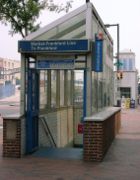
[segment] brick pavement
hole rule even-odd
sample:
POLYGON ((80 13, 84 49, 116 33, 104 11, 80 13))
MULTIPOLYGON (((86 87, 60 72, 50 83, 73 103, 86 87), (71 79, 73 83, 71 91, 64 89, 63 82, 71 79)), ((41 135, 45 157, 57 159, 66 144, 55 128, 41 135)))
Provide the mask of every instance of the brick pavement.
MULTIPOLYGON (((81 160, 66 160, 42 158, 29 156, 23 157, 22 159, 0 158, 0 180, 60 180, 133 180, 140 180, 140 108, 136 109, 124 110, 122 112, 122 127, 119 134, 114 141, 111 146, 103 162, 99 163, 88 162, 84 162, 81 160)), ((1 138, 0 144, 2 144, 2 140, 1 138)), ((0 148, 2 149, 1 145, 0 148)))

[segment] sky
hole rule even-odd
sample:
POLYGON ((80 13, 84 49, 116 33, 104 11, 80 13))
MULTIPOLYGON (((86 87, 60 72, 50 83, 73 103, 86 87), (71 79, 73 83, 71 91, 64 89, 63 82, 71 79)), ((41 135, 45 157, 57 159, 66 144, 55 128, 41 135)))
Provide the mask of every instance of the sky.
MULTIPOLYGON (((120 51, 126 49, 131 49, 131 51, 135 53, 136 67, 139 71, 140 74, 140 46, 139 48, 140 40, 140 34, 139 36, 140 30, 140 0, 90 0, 93 4, 101 18, 105 24, 120 24, 120 51)), ((9 34, 10 26, 6 26, 2 24, 0 24, 0 57, 4 58, 15 59, 19 60, 20 59, 20 55, 17 51, 17 41, 22 39, 20 35, 14 35, 13 37, 9 34)), ((41 23, 41 27, 42 27, 52 22, 58 18, 64 15, 65 13, 63 12, 59 14, 53 13, 47 12, 49 11, 45 11, 40 14, 39 20, 41 23)), ((114 41, 114 53, 116 52, 117 38, 117 30, 116 25, 115 27, 111 27, 108 29, 114 41)), ((69 10, 71 11, 79 7, 84 4, 86 0, 73 0, 72 8, 69 10)), ((67 0, 55 0, 56 3, 62 3, 66 1, 67 0)))

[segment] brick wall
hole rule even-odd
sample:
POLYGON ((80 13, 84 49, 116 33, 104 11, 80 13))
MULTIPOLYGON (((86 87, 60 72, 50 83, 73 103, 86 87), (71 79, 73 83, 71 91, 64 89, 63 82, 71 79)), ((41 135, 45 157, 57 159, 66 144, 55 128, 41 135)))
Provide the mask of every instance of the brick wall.
POLYGON ((84 160, 87 161, 94 161, 99 162, 97 161, 102 161, 113 140, 115 137, 115 135, 118 131, 120 127, 120 112, 118 112, 116 113, 105 120, 104 121, 100 121, 88 120, 84 122, 84 160))
POLYGON ((19 119, 9 119, 3 118, 3 157, 14 157, 18 158, 21 157, 21 120, 19 119))

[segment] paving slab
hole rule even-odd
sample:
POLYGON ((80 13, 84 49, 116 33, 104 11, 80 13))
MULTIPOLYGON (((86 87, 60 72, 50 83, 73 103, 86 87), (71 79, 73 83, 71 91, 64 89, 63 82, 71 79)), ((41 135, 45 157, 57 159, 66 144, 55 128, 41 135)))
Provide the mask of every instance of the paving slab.
MULTIPOLYGON (((134 109, 122 110, 122 124, 120 132, 115 139, 112 144, 103 161, 99 163, 87 162, 82 161, 84 160, 78 159, 67 159, 51 158, 35 156, 26 156, 20 159, 10 158, 6 158, 0 157, 0 180, 60 180, 140 180, 140 108, 134 109)), ((2 153, 2 131, 0 131, 0 150, 2 153)))

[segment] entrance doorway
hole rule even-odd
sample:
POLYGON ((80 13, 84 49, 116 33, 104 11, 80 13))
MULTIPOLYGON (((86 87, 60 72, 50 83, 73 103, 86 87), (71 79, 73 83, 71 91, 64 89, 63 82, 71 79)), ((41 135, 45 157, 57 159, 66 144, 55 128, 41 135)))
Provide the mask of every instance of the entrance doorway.
POLYGON ((82 132, 78 133, 78 128, 79 124, 82 125, 83 115, 83 94, 84 84, 83 71, 65 70, 40 70, 40 79, 39 112, 39 147, 67 147, 82 146, 83 142, 83 136, 82 132))
POLYGON ((68 147, 83 147, 83 134, 82 130, 83 124, 84 112, 83 107, 84 109, 84 70, 49 70, 44 69, 40 70, 29 66, 27 79, 28 83, 27 90, 27 117, 26 122, 27 126, 26 131, 26 153, 28 154, 34 151, 39 148, 50 147, 55 147, 59 148, 68 147))

